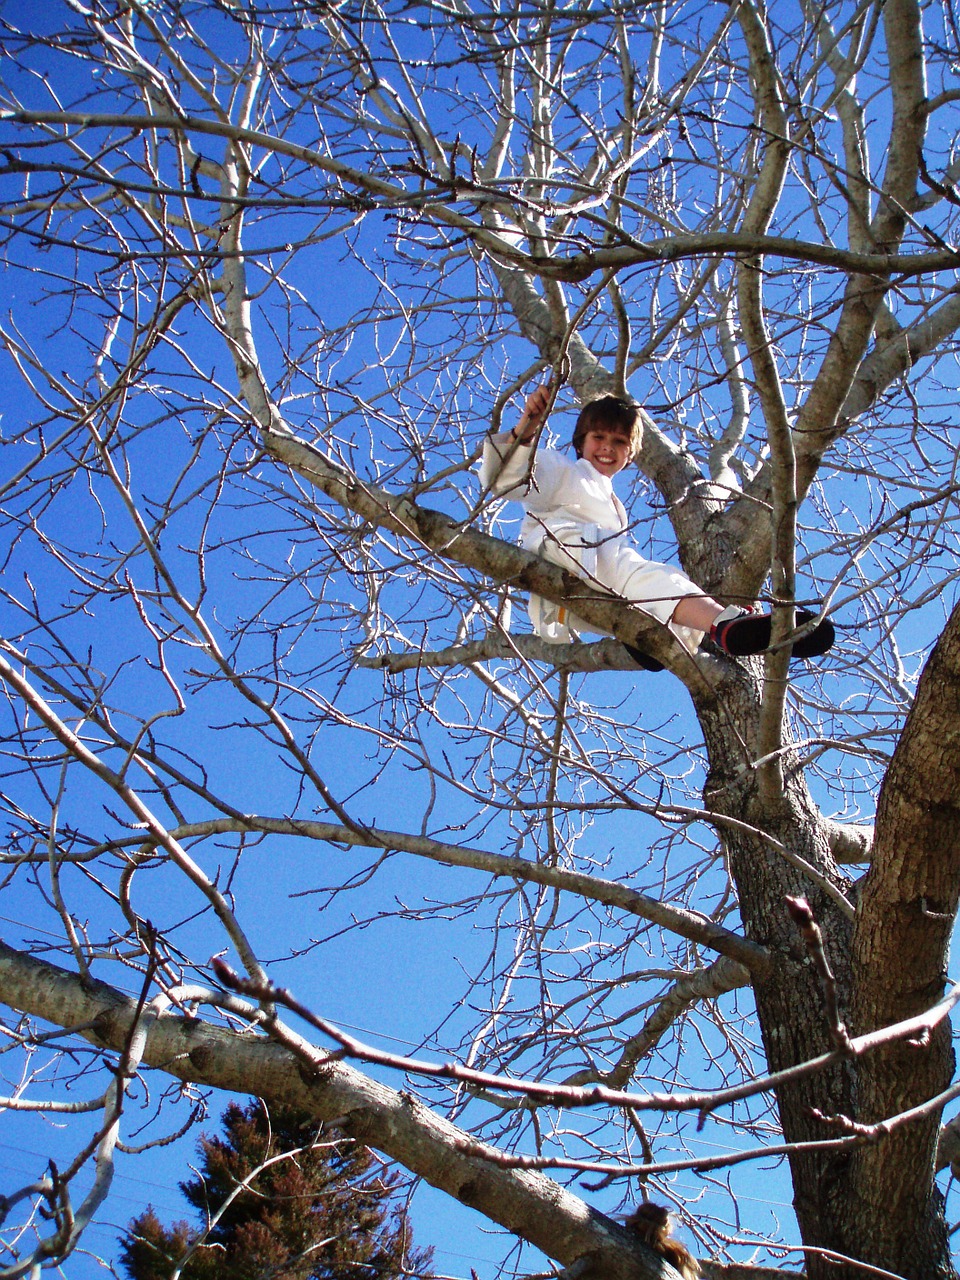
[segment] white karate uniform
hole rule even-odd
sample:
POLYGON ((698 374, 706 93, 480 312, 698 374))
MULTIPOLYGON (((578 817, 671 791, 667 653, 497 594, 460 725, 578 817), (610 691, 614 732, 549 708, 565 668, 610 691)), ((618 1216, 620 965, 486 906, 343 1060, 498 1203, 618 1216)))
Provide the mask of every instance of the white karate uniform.
MULTIPOLYGON (((628 523, 625 509, 613 489, 612 481, 585 459, 571 459, 550 448, 538 448, 531 479, 526 479, 530 463, 530 446, 518 445, 508 457, 514 442, 511 432, 487 436, 480 471, 481 484, 493 492, 521 502, 525 511, 520 540, 522 546, 561 567, 575 572, 596 589, 607 589, 626 599, 667 627, 689 652, 696 652, 704 633, 670 621, 679 600, 689 596, 704 596, 704 592, 678 570, 668 565, 644 559, 625 535, 628 523)), ((568 643, 581 631, 605 634, 563 608, 531 594, 529 608, 532 627, 545 640, 552 643, 568 643)))

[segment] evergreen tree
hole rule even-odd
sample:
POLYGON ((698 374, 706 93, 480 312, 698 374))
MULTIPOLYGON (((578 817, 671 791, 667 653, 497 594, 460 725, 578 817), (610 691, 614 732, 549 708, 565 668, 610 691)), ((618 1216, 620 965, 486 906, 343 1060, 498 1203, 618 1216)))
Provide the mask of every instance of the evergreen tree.
POLYGON ((277 1109, 269 1113, 258 1099, 245 1108, 231 1102, 222 1116, 224 1137, 203 1135, 199 1141, 200 1175, 178 1185, 201 1219, 200 1228, 181 1220, 165 1228, 151 1206, 129 1224, 127 1236, 121 1241, 121 1262, 130 1280, 169 1280, 191 1248, 196 1246, 179 1273, 183 1280, 398 1280, 402 1277, 427 1274, 433 1251, 414 1249, 406 1209, 394 1201, 397 1178, 382 1171, 367 1150, 357 1142, 329 1135, 296 1112, 277 1109))

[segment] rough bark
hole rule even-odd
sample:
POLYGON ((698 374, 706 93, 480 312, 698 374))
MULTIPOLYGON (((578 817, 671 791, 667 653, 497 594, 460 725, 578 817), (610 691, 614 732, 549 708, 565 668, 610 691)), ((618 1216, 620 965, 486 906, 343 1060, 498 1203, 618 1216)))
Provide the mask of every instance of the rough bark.
MULTIPOLYGON (((879 798, 873 861, 863 885, 853 944, 852 1024, 860 1034, 934 1003, 943 989, 960 885, 960 611, 958 605, 928 661, 879 798)), ((918 1278, 952 1274, 946 1259, 945 1229, 939 1194, 932 1187, 941 1110, 938 1106, 879 1148, 866 1146, 851 1159, 843 1230, 862 1245, 864 1259, 918 1278)), ((856 1120, 868 1125, 932 1099, 950 1084, 954 1066, 950 1029, 946 1024, 920 1043, 907 1042, 884 1051, 881 1062, 859 1073, 856 1120)))
MULTIPOLYGON (((807 897, 824 933, 828 957, 840 987, 842 1006, 849 987, 849 945, 851 925, 832 899, 784 860, 771 858, 766 850, 737 830, 723 836, 739 891, 745 934, 771 954, 771 969, 755 978, 754 990, 768 1067, 775 1072, 835 1048, 825 1016, 822 985, 785 904, 786 895, 807 897)), ((717 765, 708 777, 704 805, 749 823, 756 823, 842 886, 845 882, 833 863, 820 817, 809 796, 801 773, 786 760, 783 767, 785 784, 781 803, 773 810, 761 791, 757 772, 717 765)), ((806 1244, 835 1250, 838 1243, 842 1175, 838 1175, 836 1154, 800 1151, 790 1155, 796 1214, 806 1244)), ((787 1142, 801 1142, 824 1137, 823 1129, 812 1119, 811 1108, 844 1112, 851 1106, 853 1077, 849 1067, 840 1062, 823 1073, 785 1084, 777 1093, 779 1117, 787 1142)), ((701 720, 715 761, 729 760, 729 753, 719 749, 735 727, 748 755, 756 740, 762 686, 754 673, 738 669, 724 682, 717 705, 721 712, 701 708, 701 720)), ((814 1257, 807 1266, 811 1277, 831 1275, 831 1264, 814 1257)))

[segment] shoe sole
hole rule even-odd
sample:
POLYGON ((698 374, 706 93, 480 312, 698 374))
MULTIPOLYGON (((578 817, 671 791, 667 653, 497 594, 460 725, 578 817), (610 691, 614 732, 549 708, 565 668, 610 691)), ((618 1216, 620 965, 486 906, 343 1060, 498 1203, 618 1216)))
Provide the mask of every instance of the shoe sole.
POLYGON ((633 646, 623 643, 622 646, 626 651, 632 660, 642 669, 652 672, 659 672, 665 669, 664 665, 643 651, 633 646))

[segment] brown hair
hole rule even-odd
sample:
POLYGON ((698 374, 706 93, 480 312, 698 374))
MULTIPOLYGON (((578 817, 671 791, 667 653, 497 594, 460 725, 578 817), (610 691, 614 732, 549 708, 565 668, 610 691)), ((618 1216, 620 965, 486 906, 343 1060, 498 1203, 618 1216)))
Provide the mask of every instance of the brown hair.
POLYGON ((670 1236, 671 1221, 669 1211, 663 1206, 648 1202, 639 1205, 625 1221, 625 1226, 636 1234, 649 1247, 661 1256, 687 1280, 697 1280, 700 1274, 699 1265, 683 1244, 670 1236))
POLYGON ((616 429, 621 430, 630 437, 631 457, 637 454, 642 443, 643 425, 640 407, 636 402, 608 394, 590 401, 582 407, 577 420, 572 439, 572 445, 578 457, 582 456, 583 440, 590 431, 599 428, 616 429))

